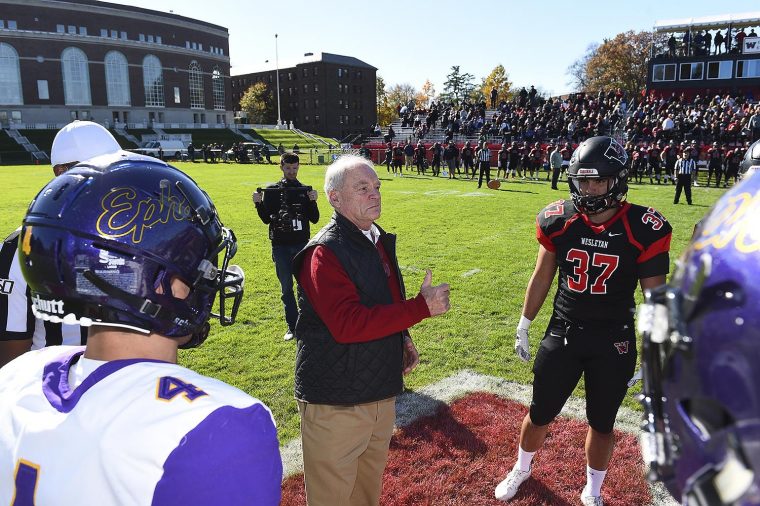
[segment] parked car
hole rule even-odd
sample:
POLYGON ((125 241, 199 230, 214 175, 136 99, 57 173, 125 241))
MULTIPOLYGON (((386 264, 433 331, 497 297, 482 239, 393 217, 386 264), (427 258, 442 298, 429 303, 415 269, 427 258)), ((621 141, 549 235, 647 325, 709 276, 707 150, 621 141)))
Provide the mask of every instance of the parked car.
MULTIPOLYGON (((245 147, 246 159, 242 160, 243 162, 247 162, 251 161, 255 163, 259 163, 263 162, 267 151, 268 151, 270 155, 277 154, 276 150, 260 142, 244 142, 239 144, 245 147)), ((230 160, 234 160, 234 151, 230 148, 226 154, 230 160)))
POLYGON ((132 150, 133 152, 158 158, 159 158, 162 150, 163 159, 169 159, 182 160, 187 159, 188 153, 187 149, 182 141, 176 140, 157 140, 153 141, 147 141, 140 147, 132 150))

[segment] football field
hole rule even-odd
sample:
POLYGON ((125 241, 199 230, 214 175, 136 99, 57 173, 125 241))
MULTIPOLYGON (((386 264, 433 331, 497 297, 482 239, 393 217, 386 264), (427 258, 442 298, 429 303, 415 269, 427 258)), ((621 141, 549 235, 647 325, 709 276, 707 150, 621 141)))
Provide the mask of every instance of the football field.
MULTIPOLYGON (((412 391, 467 370, 521 383, 531 383, 530 368, 517 360, 512 351, 514 330, 519 318, 525 287, 532 272, 537 250, 534 222, 536 213, 549 202, 568 196, 567 183, 560 183, 561 191, 551 190, 548 181, 511 181, 502 184, 500 190, 481 189, 471 180, 424 177, 405 173, 405 177, 396 178, 378 166, 383 203, 380 225, 398 235, 398 254, 409 297, 417 293, 427 268, 433 270, 433 283, 448 282, 451 286, 451 310, 444 316, 425 320, 411 330, 422 358, 419 366, 405 381, 412 391)), ((280 172, 276 165, 256 165, 180 163, 176 166, 190 174, 211 196, 226 226, 234 230, 238 239, 238 251, 234 261, 242 266, 246 274, 245 296, 236 325, 223 328, 214 323, 210 338, 198 349, 180 352, 180 363, 236 386, 267 403, 272 408, 283 445, 298 436, 298 415, 292 392, 295 342, 281 339, 286 329, 266 226, 258 218, 250 197, 256 188, 278 180, 280 172)), ((628 195, 630 202, 656 207, 673 225, 672 263, 685 247, 694 226, 724 190, 694 188, 694 206, 672 205, 673 186, 632 185, 628 195)), ((52 176, 49 166, 0 167, 0 182, 4 197, 0 203, 0 224, 7 235, 19 225, 29 201, 52 176)), ((325 166, 301 166, 299 180, 319 190, 320 221, 312 233, 328 221, 331 211, 322 190, 325 166)), ((531 341, 533 353, 551 311, 550 297, 534 323, 531 341)), ((636 402, 629 398, 625 406, 636 409, 636 402)))

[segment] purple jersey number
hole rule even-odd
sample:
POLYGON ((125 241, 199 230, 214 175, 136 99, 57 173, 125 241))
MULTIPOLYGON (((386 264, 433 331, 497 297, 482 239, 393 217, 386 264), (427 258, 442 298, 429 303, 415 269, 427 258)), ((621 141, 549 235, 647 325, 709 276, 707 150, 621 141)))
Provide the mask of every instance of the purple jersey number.
POLYGON ((158 398, 163 400, 170 401, 177 395, 183 394, 186 399, 191 402, 200 397, 207 395, 207 393, 190 383, 185 382, 178 378, 170 376, 165 376, 158 379, 157 394, 158 398))
POLYGON ((23 459, 18 461, 15 477, 15 490, 14 497, 11 503, 12 506, 34 506, 34 499, 39 472, 39 466, 23 459))

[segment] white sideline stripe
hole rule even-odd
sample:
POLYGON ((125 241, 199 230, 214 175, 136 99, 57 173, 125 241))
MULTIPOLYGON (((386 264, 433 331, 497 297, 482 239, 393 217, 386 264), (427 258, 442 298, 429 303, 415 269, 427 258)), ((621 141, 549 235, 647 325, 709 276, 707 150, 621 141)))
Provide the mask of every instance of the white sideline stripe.
MULTIPOLYGON (((472 392, 486 392, 527 405, 531 402, 532 386, 508 381, 502 378, 480 374, 469 370, 462 370, 454 375, 415 391, 405 392, 397 397, 396 408, 396 427, 401 428, 410 424, 420 417, 433 415, 442 403, 447 404, 472 392)), ((284 470, 284 478, 303 472, 302 462, 302 450, 300 438, 295 438, 281 448, 284 470)), ((641 414, 622 406, 618 412, 615 428, 638 436, 641 414)), ((571 397, 560 414, 566 417, 585 420, 585 403, 581 398, 571 397)), ((664 487, 659 483, 654 486, 650 484, 650 489, 653 499, 651 506, 678 506, 664 487)))

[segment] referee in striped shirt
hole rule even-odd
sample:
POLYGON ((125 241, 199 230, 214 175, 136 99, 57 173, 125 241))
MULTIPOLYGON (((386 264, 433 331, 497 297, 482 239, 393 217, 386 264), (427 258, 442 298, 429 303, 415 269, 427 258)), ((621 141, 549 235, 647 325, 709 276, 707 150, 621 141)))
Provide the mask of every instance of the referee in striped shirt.
POLYGON ((692 205, 691 190, 691 185, 692 175, 696 169, 696 162, 691 156, 691 149, 687 147, 683 150, 681 158, 676 161, 675 170, 677 181, 675 191, 674 204, 678 204, 682 190, 684 191, 687 202, 688 205, 692 205))
POLYGON ((483 180, 484 174, 485 174, 487 184, 491 180, 490 175, 490 162, 491 154, 489 149, 485 141, 480 141, 477 153, 477 157, 479 165, 479 173, 478 188, 481 188, 483 180))
MULTIPOLYGON (((0 367, 27 351, 53 345, 86 345, 87 329, 76 325, 53 323, 36 319, 32 313, 30 292, 20 270, 17 251, 19 228, 5 239, 0 250, 0 367)), ((75 121, 64 127, 56 134, 51 151, 51 159, 54 175, 58 176, 81 161, 103 155, 121 153, 125 156, 134 156, 123 151, 110 132, 97 123, 86 121, 75 121)))

